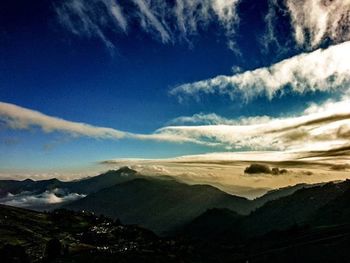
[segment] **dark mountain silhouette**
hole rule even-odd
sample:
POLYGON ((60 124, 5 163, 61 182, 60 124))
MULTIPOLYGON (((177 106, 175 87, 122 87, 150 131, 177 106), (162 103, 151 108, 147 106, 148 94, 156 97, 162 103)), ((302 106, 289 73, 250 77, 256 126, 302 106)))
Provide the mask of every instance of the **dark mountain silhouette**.
POLYGON ((57 188, 67 189, 72 192, 83 194, 87 194, 91 193, 96 192, 104 188, 112 186, 116 184, 137 178, 139 176, 136 171, 131 169, 127 167, 123 167, 117 170, 111 170, 105 173, 92 177, 74 181, 66 182, 61 181, 55 178, 47 180, 40 180, 36 181, 28 179, 22 181, 10 180, 0 180, 0 197, 6 196, 9 193, 14 194, 18 194, 25 191, 36 193, 41 193, 47 190, 51 190, 57 188))
POLYGON ((271 190, 262 196, 257 198, 253 200, 254 204, 255 209, 256 208, 260 207, 269 201, 277 200, 277 199, 291 195, 297 191, 301 189, 324 185, 326 183, 313 184, 309 184, 301 183, 303 184, 298 184, 291 186, 284 187, 277 189, 271 190))
MULTIPOLYGON (((230 213, 224 213, 220 210, 212 210, 209 217, 208 212, 203 214, 190 223, 188 226, 199 225, 207 225, 209 230, 201 232, 201 238, 205 238, 213 236, 217 236, 224 232, 240 233, 237 235, 245 239, 252 237, 262 236, 272 231, 283 231, 298 226, 309 226, 311 227, 323 225, 333 225, 350 223, 350 209, 348 205, 350 200, 350 180, 338 183, 329 183, 300 189, 289 195, 274 200, 268 201, 262 206, 253 211, 247 216, 242 216, 232 220, 232 214, 230 213), (226 223, 219 226, 219 222, 230 222, 231 219, 233 224, 226 223)), ((197 231, 187 231, 188 234, 198 238, 197 231)), ((278 193, 277 191, 277 196, 286 192, 278 193)), ((236 241, 234 237, 231 241, 236 241)))
POLYGON ((76 212, 64 210, 56 210, 49 213, 35 212, 29 210, 0 205, 0 262, 17 262, 21 263, 28 262, 101 262, 152 262, 191 262, 184 259, 193 258, 189 246, 174 240, 159 238, 151 231, 135 226, 121 224, 119 220, 114 220, 104 217, 99 217, 89 213, 76 212))
POLYGON ((202 185, 191 186, 169 179, 137 178, 99 191, 68 205, 77 210, 90 206, 97 214, 110 212, 114 220, 88 212, 61 210, 43 213, 0 205, 0 259, 5 262, 113 262, 118 258, 118 262, 271 262, 350 262, 350 255, 347 250, 350 239, 350 181, 320 185, 297 190, 291 194, 268 202, 248 215, 242 215, 251 209, 250 205, 254 202, 227 194, 213 187, 202 185), (124 225, 116 218, 119 213, 126 219, 145 226, 145 222, 161 233, 178 229, 177 236, 160 238, 152 232, 136 225, 124 225), (239 213, 230 210, 239 208, 239 213))
POLYGON ((196 239, 208 240, 217 242, 225 242, 229 240, 231 242, 239 242, 241 238, 237 230, 236 232, 237 225, 243 217, 243 216, 231 210, 224 208, 213 208, 206 211, 184 227, 183 232, 184 235, 189 236, 196 239))
POLYGON ((29 179, 27 179, 22 181, 10 180, 0 180, 0 198, 5 196, 9 193, 14 194, 18 194, 22 192, 29 191, 27 192, 39 193, 59 187, 64 183, 58 180, 59 179, 53 179, 36 181, 29 179))
POLYGON ((123 167, 117 170, 111 170, 107 172, 97 176, 77 181, 64 183, 64 186, 73 192, 88 194, 92 193, 97 192, 102 189, 124 182, 129 181, 136 178, 140 176, 136 171, 127 167, 123 167))
POLYGON ((252 212, 243 222, 240 226, 242 231, 249 235, 258 235, 266 233, 273 230, 281 230, 286 229, 294 225, 299 225, 306 224, 316 211, 330 202, 340 196, 350 188, 350 181, 346 181, 339 183, 328 183, 324 185, 301 189, 290 195, 273 201, 269 201, 261 207, 252 212))
POLYGON ((18 194, 24 192, 40 193, 57 188, 65 189, 71 192, 82 194, 89 194, 125 181, 131 180, 140 176, 136 171, 131 169, 127 167, 123 167, 117 170, 111 170, 105 173, 92 177, 74 181, 64 182, 57 179, 41 180, 36 181, 28 179, 22 181, 10 180, 0 180, 0 198, 5 196, 9 193, 14 194, 18 194))
MULTIPOLYGON (((329 225, 350 224, 350 186, 343 194, 334 199, 329 202, 324 206, 318 209, 310 220, 310 224, 319 225, 329 225)), ((350 184, 350 180, 346 180, 344 184, 350 184)))
POLYGON ((168 179, 140 178, 113 186, 66 205, 65 207, 71 209, 92 211, 98 214, 103 214, 115 218, 119 218, 125 223, 139 224, 152 230, 158 233, 162 233, 174 230, 184 224, 189 222, 210 208, 228 208, 239 213, 246 214, 250 211, 250 201, 244 198, 231 195, 209 185, 189 185, 168 179))

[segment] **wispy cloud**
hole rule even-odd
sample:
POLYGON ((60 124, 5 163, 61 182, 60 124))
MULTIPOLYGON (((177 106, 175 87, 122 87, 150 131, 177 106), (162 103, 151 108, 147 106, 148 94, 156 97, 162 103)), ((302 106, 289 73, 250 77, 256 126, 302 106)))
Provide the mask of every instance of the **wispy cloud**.
POLYGON ((106 35, 105 32, 107 26, 112 26, 113 30, 126 32, 128 24, 127 20, 122 11, 121 7, 113 0, 86 1, 76 0, 70 0, 68 1, 61 1, 55 8, 59 22, 74 34, 82 36, 92 37, 96 37, 102 40, 108 49, 113 49, 114 45, 106 35), (101 14, 102 16, 105 19, 101 19, 101 14))
POLYGON ((225 118, 214 113, 206 114, 202 113, 198 113, 191 116, 184 116, 178 117, 172 120, 167 123, 169 125, 225 125, 243 125, 254 124, 265 123, 270 120, 270 117, 266 116, 248 117, 236 119, 235 120, 231 119, 225 118))
POLYGON ((109 0, 94 0, 90 1, 76 0, 65 0, 55 5, 56 12, 60 22, 69 30, 73 33, 79 35, 99 38, 110 48, 114 48, 114 43, 110 40, 110 36, 107 32, 111 30, 115 32, 128 32, 129 28, 128 24, 137 23, 146 31, 154 35, 164 43, 176 41, 178 39, 184 39, 188 40, 190 36, 197 34, 199 28, 204 28, 213 22, 218 22, 222 27, 229 40, 228 42, 230 47, 234 47, 234 35, 239 19, 236 8, 240 0, 177 0, 173 3, 160 0, 134 0, 121 4, 121 1, 109 0))
POLYGON ((157 133, 151 134, 138 134, 121 131, 111 128, 101 127, 79 122, 74 122, 51 116, 46 115, 40 112, 25 108, 12 104, 0 102, 0 123, 3 123, 7 127, 13 129, 27 130, 33 128, 38 128, 47 133, 54 132, 61 132, 74 137, 84 136, 96 139, 109 139, 116 140, 126 138, 141 140, 146 140, 161 141, 179 143, 192 143, 203 144, 204 142, 179 135, 157 133))
POLYGON ((271 118, 264 116, 249 117, 230 120, 214 114, 204 115, 200 114, 189 117, 181 117, 172 121, 174 123, 190 123, 191 125, 183 126, 168 126, 161 128, 150 134, 139 134, 124 132, 110 128, 98 127, 83 123, 72 122, 43 114, 39 112, 23 108, 12 104, 0 103, 0 121, 10 128, 15 129, 28 129, 36 127, 41 129, 45 132, 60 132, 68 134, 74 137, 83 136, 98 139, 121 139, 126 138, 138 140, 150 140, 163 142, 184 143, 193 143, 210 146, 216 146, 223 149, 238 150, 248 150, 263 151, 268 150, 291 151, 301 153, 306 153, 314 151, 326 151, 350 145, 349 135, 350 131, 350 112, 348 108, 350 101, 349 96, 345 96, 339 101, 329 101, 321 105, 313 104, 299 115, 295 116, 279 118, 271 118), (201 122, 207 122, 203 125, 197 125, 201 122))
MULTIPOLYGON (((143 28, 147 31, 151 28, 155 29, 155 30, 160 36, 163 43, 169 42, 171 40, 171 36, 169 30, 168 32, 167 27, 164 16, 165 14, 161 14, 160 20, 157 17, 156 13, 152 10, 149 2, 144 0, 133 0, 133 1, 138 8, 139 12, 140 23, 143 28), (164 20, 162 24, 161 20, 164 20)), ((161 6, 164 7, 164 3, 163 5, 159 3, 160 5, 157 7, 161 6)))
POLYGON ((282 95, 287 90, 300 94, 308 92, 321 91, 331 91, 344 86, 350 82, 350 65, 347 60, 350 55, 350 42, 344 42, 344 43, 329 47, 327 50, 320 49, 310 53, 304 53, 282 61, 271 66, 248 71, 230 76, 220 76, 210 79, 181 85, 172 89, 170 94, 182 97, 188 95, 196 96, 199 94, 216 94, 229 95, 232 99, 237 96, 241 96, 247 101, 258 96, 265 96, 270 99, 277 95, 282 95))
POLYGON ((266 27, 266 32, 262 39, 262 43, 266 49, 272 44, 283 52, 286 46, 297 45, 298 50, 300 48, 308 50, 313 50, 323 45, 341 43, 350 40, 350 17, 349 19, 350 4, 350 0, 307 0, 303 1, 295 0, 286 0, 282 1, 276 0, 268 0, 269 7, 268 12, 265 17, 266 27), (282 41, 280 37, 281 33, 279 27, 281 23, 290 23, 292 31, 289 38, 282 41))
MULTIPOLYGON (((259 151, 268 150, 291 151, 302 154, 312 151, 325 151, 346 146, 350 144, 349 136, 350 132, 350 111, 348 108, 350 101, 349 97, 345 96, 339 101, 329 101, 321 105, 313 104, 298 116, 279 118, 253 118, 251 117, 246 120, 243 118, 228 124, 226 119, 221 119, 212 114, 208 120, 218 122, 218 124, 193 126, 171 126, 162 128, 158 132, 162 134, 174 134, 198 140, 218 143, 230 149, 253 150, 259 151)), ((187 119, 182 118, 181 120, 192 121, 202 120, 205 116, 198 115, 187 119)))
POLYGON ((57 131, 67 133, 73 136, 85 136, 94 138, 98 138, 119 139, 125 137, 127 133, 110 128, 98 127, 83 123, 67 121, 67 120, 46 115, 37 111, 32 110, 28 109, 12 104, 0 102, 0 120, 5 123, 7 127, 14 129, 28 129, 32 127, 39 127, 46 133, 57 131))
POLYGON ((294 31, 295 40, 299 45, 308 46, 312 48, 318 47, 324 41, 329 39, 336 43, 339 43, 350 39, 350 19, 349 15, 350 9, 350 0, 321 0, 323 1, 315 0, 302 1, 294 0, 287 0, 286 5, 290 14, 294 31))

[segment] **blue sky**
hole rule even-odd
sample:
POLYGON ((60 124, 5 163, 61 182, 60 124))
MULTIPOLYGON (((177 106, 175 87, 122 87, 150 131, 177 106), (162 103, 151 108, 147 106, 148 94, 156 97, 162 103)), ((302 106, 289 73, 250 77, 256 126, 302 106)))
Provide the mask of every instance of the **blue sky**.
MULTIPOLYGON (((265 94, 269 88, 269 83, 256 82, 245 84, 240 80, 229 81, 218 88, 214 85, 203 84, 200 91, 194 91, 192 84, 202 80, 213 79, 218 75, 233 76, 247 73, 247 78, 259 77, 248 73, 255 69, 270 67, 281 61, 303 54, 312 54, 321 48, 328 49, 347 42, 346 31, 335 34, 324 29, 321 24, 311 25, 309 20, 294 20, 310 7, 306 4, 298 10, 293 9, 293 1, 256 1, 250 0, 234 1, 204 1, 201 7, 186 6, 186 1, 153 1, 140 0, 130 1, 96 0, 88 3, 78 0, 48 1, 42 0, 33 2, 4 0, 0 4, 0 102, 12 105, 69 121, 110 128, 134 134, 157 134, 159 129, 173 125, 187 125, 182 123, 171 123, 173 119, 184 116, 215 114, 229 120, 241 120, 248 117, 267 116, 271 118, 284 118, 303 115, 312 102, 320 105, 328 100, 344 100, 347 81, 347 68, 332 68, 327 81, 316 82, 317 88, 313 87, 315 77, 296 72, 302 84, 288 83, 277 84, 279 90, 270 97, 265 94), (239 90, 239 84, 245 90, 243 95, 239 92, 233 95, 224 89, 239 90), (244 97, 251 88, 255 94, 248 100, 244 97), (182 84, 189 84, 189 91, 181 90, 182 84), (302 28, 305 38, 298 35, 298 28, 302 28), (303 93, 294 87, 302 85, 303 93), (339 72, 345 76, 338 81, 339 72), (260 93, 260 85, 266 86, 260 93), (170 92, 177 88, 178 92, 170 92)), ((24 125, 10 126, 9 121, 14 116, 3 113, 0 120, 0 170, 7 173, 30 170, 43 170, 82 169, 96 162, 116 158, 164 158, 185 155, 224 151, 259 150, 263 149, 288 150, 290 146, 274 147, 245 145, 234 140, 227 148, 227 142, 212 134, 199 136, 172 130, 172 134, 184 136, 176 141, 125 138, 119 139, 94 138, 67 133, 57 128, 46 132, 43 125, 36 122, 24 125)), ((341 18, 341 13, 333 11, 329 19, 329 24, 341 18)), ((319 12, 316 6, 310 4, 315 12, 319 12)), ((199 1, 191 1, 195 6, 199 1)), ((275 70, 268 70, 272 75, 275 70)))

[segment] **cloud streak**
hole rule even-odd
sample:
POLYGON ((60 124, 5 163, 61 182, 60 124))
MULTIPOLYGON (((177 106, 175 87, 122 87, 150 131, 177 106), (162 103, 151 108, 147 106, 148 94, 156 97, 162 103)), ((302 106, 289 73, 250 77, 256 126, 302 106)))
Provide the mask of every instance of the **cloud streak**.
POLYGON ((14 105, 0 102, 0 122, 4 123, 10 129, 24 129, 39 128, 45 132, 60 132, 68 134, 74 137, 83 136, 98 139, 110 139, 115 140, 122 139, 147 140, 176 143, 192 143, 209 146, 213 146, 223 149, 234 151, 282 151, 303 158, 310 157, 321 152, 326 153, 334 149, 341 149, 350 145, 350 111, 348 105, 350 105, 350 96, 344 96, 341 100, 337 101, 330 100, 320 105, 316 104, 310 105, 305 111, 298 115, 280 118, 273 118, 265 116, 250 117, 233 120, 221 117, 215 114, 198 114, 191 117, 179 117, 171 122, 175 124, 186 123, 191 125, 167 126, 161 128, 150 134, 139 134, 124 132, 110 128, 98 127, 83 123, 73 122, 50 116, 14 105))
POLYGON ((225 31, 229 41, 229 45, 233 48, 233 36, 239 19, 236 9, 240 0, 177 0, 173 3, 160 0, 134 0, 126 2, 111 0, 94 0, 90 1, 76 0, 65 0, 55 5, 55 9, 59 20, 63 26, 76 35, 100 38, 108 48, 113 48, 114 44, 110 37, 109 30, 127 33, 130 29, 128 25, 135 23, 139 25, 144 31, 150 33, 164 43, 173 42, 177 40, 188 40, 189 37, 197 34, 198 29, 207 27, 211 22, 218 22, 225 31))
POLYGON ((229 125, 240 125, 257 124, 266 122, 270 120, 270 117, 266 116, 249 117, 241 118, 240 118, 236 120, 225 118, 214 113, 207 114, 201 113, 197 113, 199 114, 195 114, 192 116, 184 116, 178 117, 168 122, 168 125, 222 125, 220 124, 229 125))
POLYGON ((67 133, 75 137, 80 136, 85 136, 98 139, 104 138, 111 139, 120 139, 126 137, 127 133, 113 129, 109 128, 100 127, 96 127, 88 124, 68 121, 60 118, 52 117, 36 111, 17 106, 12 104, 0 102, 0 120, 5 123, 7 127, 14 129, 28 129, 32 127, 40 127, 44 132, 48 133, 56 131, 67 133))
POLYGON ((308 92, 320 91, 324 92, 328 91, 332 91, 344 86, 350 82, 350 65, 347 60, 350 55, 350 41, 327 48, 326 50, 320 49, 310 53, 304 53, 284 60, 269 67, 260 68, 231 76, 220 76, 210 79, 181 85, 172 89, 169 94, 180 96, 178 97, 182 98, 187 95, 197 96, 199 94, 211 94, 228 95, 233 99, 238 96, 242 96, 247 101, 259 96, 265 96, 270 99, 278 95, 283 95, 288 90, 295 93, 302 94, 308 92))
POLYGON ((82 136, 97 139, 109 139, 114 140, 125 139, 148 140, 179 143, 192 143, 203 144, 203 142, 179 135, 163 134, 159 133, 151 134, 138 134, 121 131, 111 128, 94 126, 86 123, 68 121, 63 119, 46 115, 40 112, 25 108, 12 104, 0 102, 0 124, 3 123, 7 128, 22 130, 27 130, 33 128, 39 128, 46 133, 56 132, 60 132, 68 134, 74 137, 78 137, 82 136))
MULTIPOLYGON (((242 118, 238 121, 230 123, 224 118, 214 118, 217 123, 209 125, 179 126, 171 126, 162 128, 158 132, 162 134, 174 134, 199 140, 218 143, 227 148, 233 150, 253 150, 257 151, 272 150, 292 152, 298 154, 302 157, 312 151, 326 151, 343 147, 350 144, 350 111, 348 108, 350 101, 349 97, 345 96, 339 101, 329 101, 321 105, 311 104, 301 115, 282 118, 267 118, 251 117, 246 120, 242 118)), ((183 118, 182 116, 182 120, 191 121, 198 121, 198 116, 183 118)), ((210 116, 209 120, 212 122, 214 115, 199 115, 201 122, 205 116, 210 116)))

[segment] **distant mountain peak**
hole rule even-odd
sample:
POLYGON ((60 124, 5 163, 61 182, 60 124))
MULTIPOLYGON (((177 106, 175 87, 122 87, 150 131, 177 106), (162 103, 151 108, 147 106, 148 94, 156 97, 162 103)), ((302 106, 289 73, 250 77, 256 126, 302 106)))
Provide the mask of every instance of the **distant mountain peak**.
POLYGON ((125 176, 136 175, 138 172, 135 170, 134 170, 127 166, 122 166, 124 167, 118 168, 120 169, 110 170, 103 174, 105 175, 109 175, 114 174, 121 176, 125 176))
POLYGON ((138 172, 135 170, 134 170, 127 166, 124 166, 120 168, 116 171, 122 175, 134 175, 138 172))
POLYGON ((29 178, 25 179, 24 178, 23 182, 30 183, 35 181, 29 178))

